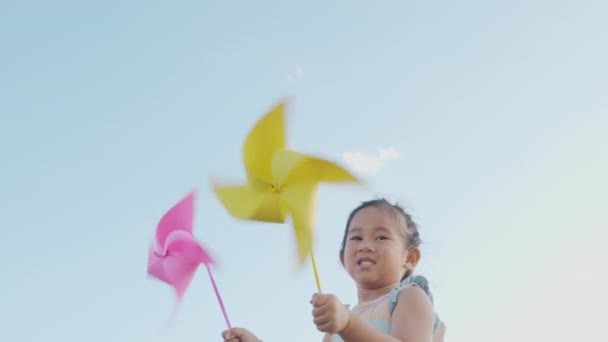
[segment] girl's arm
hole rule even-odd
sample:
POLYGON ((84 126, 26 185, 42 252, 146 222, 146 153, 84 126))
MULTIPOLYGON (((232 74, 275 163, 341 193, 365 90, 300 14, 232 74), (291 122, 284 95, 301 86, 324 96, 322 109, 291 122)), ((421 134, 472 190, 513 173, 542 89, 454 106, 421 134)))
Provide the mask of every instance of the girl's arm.
POLYGON ((429 298, 423 290, 415 286, 411 286, 401 291, 398 296, 397 304, 392 315, 391 328, 391 337, 378 330, 357 316, 351 316, 350 320, 345 329, 339 334, 345 342, 366 342, 370 341, 379 342, 431 342, 433 329, 434 315, 432 305, 429 298))
POLYGON ((416 286, 410 286, 399 293, 396 306, 392 316, 392 329, 391 334, 398 337, 400 340, 410 342, 428 342, 432 341, 435 316, 432 304, 427 294, 420 288, 416 286))

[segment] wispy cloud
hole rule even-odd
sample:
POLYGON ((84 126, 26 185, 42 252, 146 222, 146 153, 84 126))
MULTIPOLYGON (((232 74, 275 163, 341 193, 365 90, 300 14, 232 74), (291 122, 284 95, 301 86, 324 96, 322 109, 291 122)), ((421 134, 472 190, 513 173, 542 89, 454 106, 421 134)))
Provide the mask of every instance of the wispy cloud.
POLYGON ((294 71, 288 74, 288 80, 297 80, 303 78, 304 74, 304 70, 303 69, 300 65, 296 65, 294 71))
POLYGON ((356 152, 345 152, 341 155, 343 159, 354 172, 361 174, 376 174, 381 171, 386 161, 395 160, 400 158, 400 153, 395 147, 389 147, 385 148, 380 148, 376 153, 356 152))

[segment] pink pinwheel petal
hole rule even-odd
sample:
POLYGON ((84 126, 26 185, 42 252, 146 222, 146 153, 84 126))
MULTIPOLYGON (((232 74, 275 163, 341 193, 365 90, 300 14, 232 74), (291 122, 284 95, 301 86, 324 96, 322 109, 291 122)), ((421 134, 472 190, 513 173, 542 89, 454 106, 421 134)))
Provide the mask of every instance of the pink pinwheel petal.
POLYGON ((167 212, 161 219, 157 227, 156 237, 149 250, 148 261, 148 274, 174 287, 180 301, 201 263, 209 265, 215 262, 207 251, 197 242, 192 233, 193 227, 193 214, 195 193, 191 192, 167 212))
POLYGON ((183 231, 172 231, 167 237, 163 255, 165 254, 170 255, 179 255, 193 262, 212 264, 214 261, 210 255, 192 235, 183 231))
POLYGON ((194 208, 195 192, 193 191, 185 197, 168 211, 160 220, 157 226, 156 239, 161 246, 165 245, 165 240, 170 233, 177 230, 181 230, 192 234, 193 218, 194 208))
POLYGON ((158 256, 151 248, 149 256, 148 274, 174 287, 178 298, 181 300, 200 264, 200 262, 194 261, 190 258, 179 255, 169 255, 162 257, 158 256))
POLYGON ((168 282, 168 279, 165 273, 162 261, 163 261, 163 257, 161 257, 155 252, 154 248, 150 248, 149 251, 147 272, 148 274, 165 282, 168 282))

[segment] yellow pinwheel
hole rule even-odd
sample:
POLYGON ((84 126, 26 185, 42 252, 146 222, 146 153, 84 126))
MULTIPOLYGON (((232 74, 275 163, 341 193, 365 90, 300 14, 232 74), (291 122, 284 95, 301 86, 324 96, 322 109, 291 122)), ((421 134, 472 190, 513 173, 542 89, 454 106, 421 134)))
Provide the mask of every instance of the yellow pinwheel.
POLYGON ((236 186, 214 185, 214 189, 223 205, 232 216, 241 219, 279 223, 285 223, 287 214, 291 215, 296 238, 300 264, 304 263, 310 255, 318 288, 320 292, 320 283, 313 252, 313 240, 316 217, 316 202, 318 185, 322 182, 360 182, 357 178, 343 168, 329 161, 287 149, 285 145, 284 115, 286 104, 281 102, 258 121, 246 138, 243 149, 243 156, 248 180, 247 184, 236 186))

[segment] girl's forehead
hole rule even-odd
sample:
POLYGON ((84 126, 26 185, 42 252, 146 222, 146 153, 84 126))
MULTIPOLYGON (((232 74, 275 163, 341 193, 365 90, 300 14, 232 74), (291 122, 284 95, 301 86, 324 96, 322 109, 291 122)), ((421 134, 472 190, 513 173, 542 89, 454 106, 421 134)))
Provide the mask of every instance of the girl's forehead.
POLYGON ((355 234, 364 234, 368 233, 373 234, 380 233, 385 234, 389 234, 389 235, 396 232, 396 228, 381 226, 367 226, 363 227, 359 226, 352 226, 349 230, 348 234, 350 235, 355 234))
POLYGON ((398 223, 394 216, 388 209, 372 207, 368 207, 360 210, 354 215, 350 223, 349 228, 349 232, 355 228, 365 229, 369 229, 377 227, 383 227, 389 229, 397 229, 398 223))
POLYGON ((393 218, 390 208, 379 208, 374 206, 370 206, 359 210, 353 217, 353 221, 358 220, 369 220, 373 219, 380 220, 389 220, 393 218))

